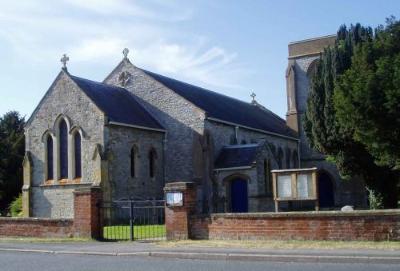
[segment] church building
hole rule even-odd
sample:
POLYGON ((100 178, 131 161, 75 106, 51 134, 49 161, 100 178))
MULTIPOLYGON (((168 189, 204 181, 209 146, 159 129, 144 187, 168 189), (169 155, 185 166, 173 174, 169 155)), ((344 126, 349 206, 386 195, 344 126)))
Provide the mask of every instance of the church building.
POLYGON ((165 183, 175 181, 196 182, 198 191, 197 208, 202 212, 256 212, 273 210, 272 183, 271 170, 316 166, 320 170, 318 181, 322 208, 333 208, 348 204, 358 206, 365 206, 365 190, 360 180, 342 181, 334 165, 325 161, 322 155, 310 149, 304 134, 301 117, 305 110, 310 74, 323 48, 334 41, 334 37, 323 37, 289 44, 289 65, 286 73, 288 102, 287 120, 282 119, 256 101, 246 102, 136 67, 128 58, 128 49, 124 49, 122 60, 101 83, 73 75, 67 69, 68 56, 62 57, 63 67, 27 122, 25 129, 26 141, 26 153, 24 161, 24 175, 23 198, 25 211, 34 217, 73 218, 73 191, 78 188, 96 186, 101 186, 104 201, 124 199, 162 199, 165 183))

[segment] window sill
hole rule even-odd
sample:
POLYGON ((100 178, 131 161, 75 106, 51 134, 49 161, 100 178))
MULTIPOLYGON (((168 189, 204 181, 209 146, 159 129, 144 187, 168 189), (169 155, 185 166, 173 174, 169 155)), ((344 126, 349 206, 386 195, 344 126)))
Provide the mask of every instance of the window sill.
POLYGON ((77 178, 72 180, 66 179, 62 179, 57 182, 53 180, 48 180, 41 184, 40 187, 44 187, 61 186, 66 186, 83 185, 90 185, 93 183, 83 183, 81 182, 81 178, 77 178))

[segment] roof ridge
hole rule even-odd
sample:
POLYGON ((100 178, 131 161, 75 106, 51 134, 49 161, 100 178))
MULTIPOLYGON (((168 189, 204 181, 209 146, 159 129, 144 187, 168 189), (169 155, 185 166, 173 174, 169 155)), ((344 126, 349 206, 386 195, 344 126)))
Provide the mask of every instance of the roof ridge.
MULTIPOLYGON (((173 78, 163 75, 150 71, 141 68, 137 68, 139 69, 146 73, 154 74, 158 76, 164 77, 168 79, 176 81, 180 83, 195 87, 201 89, 205 91, 211 92, 218 95, 223 96, 229 99, 237 101, 243 103, 247 105, 252 105, 251 102, 246 102, 237 98, 229 96, 225 94, 220 93, 206 88, 199 86, 183 81, 173 78)), ((154 78, 154 79, 158 81, 158 80, 154 78)))
POLYGON ((198 86, 173 78, 136 67, 138 69, 156 81, 162 84, 193 104, 206 112, 210 119, 213 118, 228 122, 232 124, 242 125, 264 131, 271 132, 275 134, 286 135, 292 137, 297 137, 296 133, 288 127, 285 120, 260 104, 258 106, 227 95, 198 86))

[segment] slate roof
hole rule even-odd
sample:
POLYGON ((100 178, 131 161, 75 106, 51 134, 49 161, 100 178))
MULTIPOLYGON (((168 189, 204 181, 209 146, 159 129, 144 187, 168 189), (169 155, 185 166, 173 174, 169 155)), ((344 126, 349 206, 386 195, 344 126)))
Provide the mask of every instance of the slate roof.
POLYGON ((215 169, 230 168, 252 166, 256 159, 256 155, 258 150, 259 144, 246 144, 244 145, 236 145, 226 146, 222 148, 215 162, 215 169))
POLYGON ((196 86, 170 78, 148 71, 140 69, 145 73, 172 90, 206 112, 208 117, 209 117, 232 123, 282 135, 297 138, 297 133, 288 127, 283 119, 267 109, 248 103, 196 86))
POLYGON ((75 76, 69 75, 70 77, 79 87, 96 105, 99 109, 103 111, 110 121, 125 124, 149 128, 165 130, 154 118, 148 113, 130 92, 123 88, 118 87, 81 78, 75 76))

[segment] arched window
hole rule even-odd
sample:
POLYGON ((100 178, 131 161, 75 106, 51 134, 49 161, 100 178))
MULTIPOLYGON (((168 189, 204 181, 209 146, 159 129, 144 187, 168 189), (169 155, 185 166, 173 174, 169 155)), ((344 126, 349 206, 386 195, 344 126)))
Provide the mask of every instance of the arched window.
POLYGON ((47 138, 46 142, 47 146, 47 178, 48 180, 52 180, 54 178, 53 169, 53 140, 51 135, 48 135, 47 138))
POLYGON ((131 148, 130 155, 130 171, 131 177, 136 177, 136 166, 137 152, 137 148, 138 147, 134 146, 131 148))
POLYGON ((298 153, 295 149, 295 151, 293 151, 293 159, 292 157, 293 161, 293 167, 295 168, 299 168, 299 164, 298 161, 299 161, 298 157, 298 153))
POLYGON ((283 167, 283 152, 282 148, 280 148, 278 149, 277 158, 278 158, 277 161, 279 169, 282 169, 283 167))
POLYGON ((291 153, 290 149, 287 148, 286 151, 286 168, 289 169, 291 168, 291 153))
POLYGON ((68 177, 68 130, 67 125, 64 119, 60 121, 59 128, 59 142, 60 172, 60 178, 63 179, 67 179, 68 177))
POLYGON ((157 157, 155 156, 157 155, 155 150, 153 149, 151 149, 149 153, 149 176, 153 178, 155 175, 155 161, 157 157))
POLYGON ((271 165, 270 160, 265 159, 264 162, 264 166, 265 184, 265 193, 266 195, 270 195, 272 191, 272 182, 271 169, 271 165))
POLYGON ((74 135, 74 152, 75 170, 75 178, 81 178, 82 174, 81 155, 81 136, 79 132, 76 132, 74 135))

